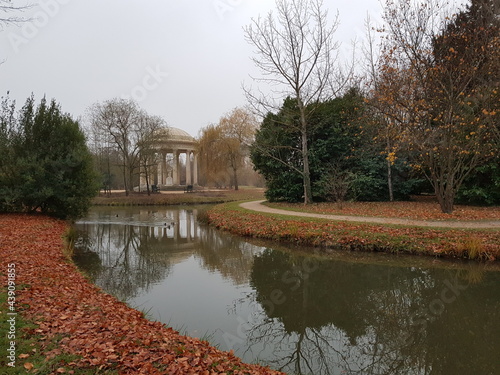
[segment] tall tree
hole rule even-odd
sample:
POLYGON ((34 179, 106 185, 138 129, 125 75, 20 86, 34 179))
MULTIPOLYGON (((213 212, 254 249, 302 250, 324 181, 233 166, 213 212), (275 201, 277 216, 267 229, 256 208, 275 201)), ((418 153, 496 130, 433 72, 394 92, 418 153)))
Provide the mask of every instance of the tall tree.
POLYGON ((140 123, 137 129, 138 131, 139 159, 138 161, 140 170, 140 174, 144 179, 146 183, 146 189, 148 196, 151 193, 150 188, 154 171, 158 163, 157 135, 159 130, 162 129, 162 138, 168 137, 168 130, 164 121, 161 117, 148 115, 143 111, 139 119, 140 123))
POLYGON ((227 174, 229 173, 231 184, 237 191, 239 188, 239 180, 238 173, 244 167, 249 155, 249 147, 253 140, 257 126, 257 122, 254 115, 244 108, 234 108, 231 112, 221 118, 218 124, 213 124, 208 126, 202 130, 199 142, 199 151, 206 163, 202 167, 203 173, 207 179, 206 183, 211 183, 220 184, 221 180, 227 178, 227 174))
MULTIPOLYGON (((276 0, 276 13, 270 12, 264 19, 260 17, 244 28, 246 39, 255 49, 256 56, 251 59, 262 73, 262 77, 256 80, 273 86, 275 97, 265 96, 260 97, 246 89, 247 96, 254 107, 277 112, 284 98, 289 97, 295 99, 299 114, 299 121, 285 125, 299 130, 301 140, 300 150, 301 162, 300 172, 303 182, 304 203, 312 203, 312 195, 308 144, 310 111, 314 111, 314 103, 331 98, 339 88, 335 79, 339 77, 334 71, 335 62, 339 45, 334 40, 334 34, 338 25, 338 15, 333 20, 333 24, 329 26, 328 12, 323 9, 322 0, 276 0)), ((286 165, 288 160, 280 160, 286 165)))
POLYGON ((202 178, 203 184, 208 186, 212 185, 216 186, 220 186, 224 185, 227 177, 227 161, 224 157, 220 141, 222 138, 222 129, 216 124, 211 124, 201 129, 198 146, 198 151, 202 162, 200 170, 202 178))
POLYGON ((277 113, 268 113, 256 133, 255 140, 251 147, 251 158, 257 171, 263 175, 266 181, 266 198, 271 201, 280 201, 297 202, 303 199, 303 184, 301 160, 301 137, 297 127, 288 125, 298 122, 298 113, 295 100, 287 98, 284 102, 281 110, 277 113))
POLYGON ((221 132, 221 137, 220 141, 223 152, 223 156, 227 161, 229 167, 232 172, 232 180, 235 191, 239 189, 238 176, 238 172, 243 166, 247 157, 249 156, 249 147, 253 140, 257 126, 256 118, 249 112, 242 108, 234 108, 228 115, 221 118, 219 125, 221 132))
POLYGON ((365 68, 367 80, 366 83, 372 93, 367 99, 367 103, 369 108, 368 116, 370 125, 377 131, 373 138, 374 144, 382 147, 383 152, 386 157, 387 181, 389 200, 393 201, 394 197, 393 166, 397 158, 396 153, 399 149, 400 143, 400 130, 397 122, 390 117, 384 114, 384 105, 381 106, 377 96, 380 91, 380 85, 379 81, 383 81, 383 77, 380 76, 377 70, 377 66, 379 62, 380 54, 379 46, 376 42, 376 38, 374 33, 375 29, 372 24, 369 16, 366 21, 366 43, 363 50, 365 61, 365 68))
POLYGON ((498 18, 495 14, 487 20, 474 14, 476 10, 492 3, 488 1, 478 1, 455 15, 446 17, 444 3, 432 0, 424 3, 415 3, 408 0, 397 2, 389 0, 386 5, 385 20, 387 33, 379 71, 380 77, 377 95, 384 113, 397 123, 401 130, 401 135, 410 149, 416 152, 415 166, 424 173, 432 185, 443 213, 452 213, 455 195, 466 177, 478 166, 498 151, 498 144, 494 139, 500 113, 498 92, 500 52, 500 40, 498 32, 498 18))

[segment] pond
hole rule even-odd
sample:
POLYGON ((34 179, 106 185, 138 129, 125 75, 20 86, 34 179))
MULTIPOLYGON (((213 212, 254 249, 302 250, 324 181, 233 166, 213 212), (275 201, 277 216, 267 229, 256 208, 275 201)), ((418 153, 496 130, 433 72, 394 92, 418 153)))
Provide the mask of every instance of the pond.
POLYGON ((204 339, 222 350, 232 350, 246 362, 256 362, 293 374, 500 374, 500 272, 487 265, 449 262, 378 254, 333 254, 328 258, 314 254, 313 249, 306 252, 269 243, 252 243, 199 223, 197 217, 200 208, 161 208, 157 207, 113 208, 97 207, 75 225, 80 235, 76 245, 75 262, 102 289, 146 314, 147 318, 163 322, 184 334, 204 339))

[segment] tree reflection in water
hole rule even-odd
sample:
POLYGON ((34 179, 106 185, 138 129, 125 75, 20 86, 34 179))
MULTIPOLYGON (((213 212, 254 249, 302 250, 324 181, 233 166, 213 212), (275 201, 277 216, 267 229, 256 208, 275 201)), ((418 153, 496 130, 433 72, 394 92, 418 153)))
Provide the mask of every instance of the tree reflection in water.
MULTIPOLYGON (((364 259, 355 261, 326 259, 277 250, 262 248, 197 223, 197 209, 117 209, 104 208, 93 210, 90 216, 76 225, 83 235, 77 245, 76 262, 105 290, 123 300, 129 300, 143 294, 170 277, 174 268, 189 259, 195 259, 199 263, 198 274, 205 270, 226 280, 236 289, 248 291, 242 297, 229 303, 222 321, 230 321, 223 333, 238 339, 233 349, 221 337, 213 336, 221 349, 231 349, 248 361, 259 361, 295 374, 496 374, 500 366, 500 336, 498 332, 500 316, 499 272, 483 272, 480 265, 440 268, 429 266, 413 267, 414 257, 395 267, 364 259)), ((197 285, 181 285, 182 293, 190 293, 197 285)), ((175 322, 179 327, 190 322, 175 322)), ((220 301, 215 294, 210 300, 220 301)))
POLYGON ((500 346, 498 331, 500 299, 494 284, 499 282, 498 274, 486 274, 481 284, 470 284, 466 276, 477 275, 477 268, 473 267, 470 273, 466 271, 396 267, 323 260, 315 260, 315 267, 304 267, 308 259, 304 257, 269 249, 256 257, 250 283, 256 290, 255 298, 263 307, 263 316, 249 331, 249 346, 262 347, 263 342, 274 349, 274 359, 266 361, 273 367, 299 374, 452 374, 478 373, 492 374, 500 368, 498 353, 500 346), (482 294, 479 309, 476 296, 482 294))
POLYGON ((193 255, 199 259, 202 267, 212 272, 216 271, 236 285, 247 284, 252 267, 255 247, 232 236, 222 236, 212 228, 199 228, 197 221, 197 209, 160 209, 135 211, 128 209, 95 208, 89 216, 76 224, 80 237, 75 246, 75 262, 86 271, 94 282, 108 292, 123 300, 131 299, 167 277, 172 266, 193 255))

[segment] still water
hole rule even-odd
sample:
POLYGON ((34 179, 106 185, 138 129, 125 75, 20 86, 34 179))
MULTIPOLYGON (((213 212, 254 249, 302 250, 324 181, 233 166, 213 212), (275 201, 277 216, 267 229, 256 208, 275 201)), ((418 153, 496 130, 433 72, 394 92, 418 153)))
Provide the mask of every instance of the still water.
POLYGON ((223 350, 232 350, 246 362, 257 362, 293 374, 500 374, 500 272, 484 265, 448 263, 411 257, 402 258, 377 254, 334 254, 330 259, 264 243, 253 244, 196 222, 199 208, 182 209, 137 207, 133 208, 96 208, 75 225, 81 236, 76 247, 75 261, 98 286, 146 314, 150 319, 159 320, 187 335, 204 339, 223 350))

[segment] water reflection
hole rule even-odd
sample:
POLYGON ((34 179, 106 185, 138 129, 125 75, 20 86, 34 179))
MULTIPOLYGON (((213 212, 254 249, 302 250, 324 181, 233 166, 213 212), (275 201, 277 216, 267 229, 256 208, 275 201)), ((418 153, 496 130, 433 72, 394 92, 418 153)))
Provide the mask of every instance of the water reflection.
POLYGON ((327 374, 464 374, 468 373, 495 374, 500 368, 498 353, 500 346, 499 326, 500 312, 500 300, 498 290, 499 274, 485 274, 483 282, 478 282, 477 268, 473 267, 470 271, 410 268, 313 260, 304 257, 268 250, 256 257, 250 283, 256 289, 256 300, 264 307, 266 319, 262 319, 250 329, 250 342, 266 341, 278 355, 269 362, 274 368, 293 369, 296 373, 327 374), (475 280, 475 284, 470 284, 469 279, 475 280))
POLYGON ((122 300, 129 300, 149 290, 151 286, 157 284, 168 277, 172 265, 181 263, 193 255, 200 260, 199 265, 212 272, 216 271, 236 285, 247 284, 250 274, 256 247, 229 236, 220 236, 218 232, 212 228, 200 228, 197 221, 197 209, 159 209, 104 208, 100 207, 93 210, 88 217, 76 223, 76 227, 79 232, 79 239, 75 246, 75 262, 85 270, 96 284, 122 300))
POLYGON ((196 223, 197 209, 180 210, 108 209, 95 209, 88 218, 77 225, 82 234, 77 261, 103 289, 132 304, 152 308, 153 317, 197 337, 209 332, 210 340, 224 350, 232 349, 246 361, 259 361, 291 373, 306 374, 498 374, 500 367, 500 334, 500 313, 499 272, 486 272, 478 265, 442 268, 404 264, 389 266, 376 261, 348 261, 326 259, 256 246, 196 223))

